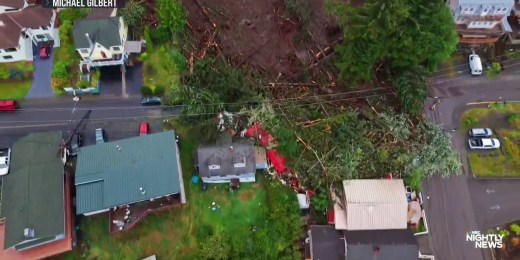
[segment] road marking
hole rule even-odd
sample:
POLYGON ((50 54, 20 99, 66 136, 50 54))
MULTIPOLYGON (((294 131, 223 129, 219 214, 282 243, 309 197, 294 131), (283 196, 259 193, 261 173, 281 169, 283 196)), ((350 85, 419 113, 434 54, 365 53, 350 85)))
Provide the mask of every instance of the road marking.
POLYGON ((24 128, 41 127, 46 127, 57 126, 66 125, 68 124, 66 121, 65 123, 61 123, 47 124, 29 125, 25 125, 7 126, 0 126, 0 129, 11 129, 24 128))
POLYGON ((471 102, 466 104, 467 106, 472 105, 486 104, 495 103, 493 102, 471 102))
POLYGON ((495 206, 490 207, 490 209, 495 210, 499 210, 500 208, 500 206, 499 205, 495 205, 495 206))
POLYGON ((486 189, 486 193, 491 194, 489 193, 493 193, 496 191, 492 189, 486 189))

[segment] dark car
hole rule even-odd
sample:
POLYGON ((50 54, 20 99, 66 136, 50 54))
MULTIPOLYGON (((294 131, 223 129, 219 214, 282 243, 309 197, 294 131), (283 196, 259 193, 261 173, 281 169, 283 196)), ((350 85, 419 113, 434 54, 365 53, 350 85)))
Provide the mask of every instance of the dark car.
POLYGON ((145 97, 141 100, 141 104, 144 106, 156 106, 161 105, 161 99, 158 97, 145 97))
POLYGON ((45 44, 43 45, 42 45, 39 51, 39 55, 41 59, 45 59, 49 58, 51 50, 51 49, 50 45, 46 44, 45 44))
POLYGON ((16 101, 12 100, 0 100, 0 111, 13 111, 17 109, 18 107, 18 103, 16 101))
POLYGON ((150 132, 150 128, 149 123, 145 122, 142 122, 139 126, 139 136, 146 135, 148 135, 150 132))
POLYGON ((77 133, 75 134, 74 134, 71 140, 70 147, 70 155, 73 156, 77 156, 77 155, 79 152, 80 148, 83 144, 83 138, 81 134, 77 133))

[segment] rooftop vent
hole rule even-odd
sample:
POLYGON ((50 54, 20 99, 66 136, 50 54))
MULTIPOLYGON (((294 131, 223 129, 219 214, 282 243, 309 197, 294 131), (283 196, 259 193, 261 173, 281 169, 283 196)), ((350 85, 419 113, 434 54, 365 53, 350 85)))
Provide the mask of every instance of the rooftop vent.
POLYGON ((34 229, 30 228, 25 228, 24 231, 24 238, 29 239, 35 238, 34 237, 34 229))
POLYGON ((140 187, 139 189, 142 195, 145 195, 146 192, 144 188, 140 187))

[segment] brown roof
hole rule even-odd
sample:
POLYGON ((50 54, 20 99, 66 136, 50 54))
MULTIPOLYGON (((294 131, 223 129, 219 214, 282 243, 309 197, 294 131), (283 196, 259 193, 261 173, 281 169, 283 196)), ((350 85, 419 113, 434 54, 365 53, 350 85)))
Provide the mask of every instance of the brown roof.
POLYGON ((23 28, 36 28, 42 26, 49 26, 53 13, 53 9, 49 8, 44 8, 39 5, 35 6, 30 6, 18 12, 7 13, 9 16, 23 28))
POLYGON ((4 13, 5 14, 0 14, 0 49, 11 48, 18 46, 19 40, 21 36, 21 32, 22 28, 17 25, 8 15, 4 13))
POLYGON ((0 48, 12 48, 18 46, 19 39, 21 35, 22 28, 35 28, 43 26, 49 26, 51 18, 52 18, 53 10, 49 8, 44 8, 40 6, 31 6, 19 11, 0 14, 0 48))
POLYGON ((0 0, 0 6, 5 6, 19 9, 23 7, 25 3, 24 0, 0 0))

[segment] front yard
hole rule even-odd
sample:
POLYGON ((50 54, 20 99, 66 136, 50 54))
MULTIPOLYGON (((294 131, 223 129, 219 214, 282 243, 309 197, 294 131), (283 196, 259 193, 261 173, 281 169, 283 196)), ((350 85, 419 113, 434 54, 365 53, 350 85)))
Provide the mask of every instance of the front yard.
MULTIPOLYGON (((292 248, 295 239, 286 239, 284 233, 274 233, 278 226, 283 225, 285 229, 290 229, 284 221, 292 221, 297 224, 299 220, 297 202, 294 192, 264 177, 259 172, 256 183, 241 185, 240 189, 230 192, 228 184, 210 185, 207 191, 202 190, 201 182, 195 184, 190 181, 194 171, 192 158, 196 143, 195 139, 190 139, 188 131, 180 129, 178 133, 182 139, 181 156, 185 189, 188 203, 184 207, 147 217, 133 229, 119 236, 110 236, 108 230, 108 220, 106 216, 100 217, 83 218, 79 229, 83 234, 78 246, 73 252, 57 257, 57 259, 140 259, 154 254, 160 259, 209 259, 218 254, 225 257, 215 256, 215 259, 243 259, 243 257, 262 254, 270 257, 265 259, 277 259, 280 251, 291 251, 295 260, 298 256, 292 248), (272 222, 272 213, 268 211, 274 211, 287 215, 287 219, 280 219, 279 224, 272 222), (296 207, 294 211, 289 213, 279 209, 273 210, 280 203, 296 207), (285 200, 279 196, 287 196, 289 202, 285 200)), ((297 225, 297 236, 301 230, 297 225)))
POLYGON ((477 108, 471 109, 465 112, 462 117, 462 123, 464 127, 464 134, 466 135, 468 129, 475 127, 487 127, 492 129, 501 143, 501 149, 493 151, 471 151, 468 155, 471 171, 475 177, 520 177, 520 103, 514 103, 506 104, 500 103, 494 104, 487 108, 477 108))
POLYGON ((30 89, 32 81, 32 74, 34 70, 32 63, 24 61, 19 62, 5 63, 0 64, 0 99, 23 99, 30 89))

